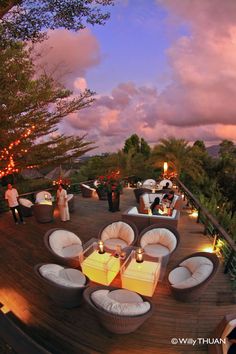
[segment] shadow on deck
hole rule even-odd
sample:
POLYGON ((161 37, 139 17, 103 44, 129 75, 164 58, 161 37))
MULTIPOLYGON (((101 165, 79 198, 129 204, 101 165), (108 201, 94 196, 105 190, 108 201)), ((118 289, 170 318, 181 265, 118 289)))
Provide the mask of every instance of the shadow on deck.
MULTIPOLYGON (((224 315, 236 311, 236 307, 228 275, 223 274, 223 265, 220 270, 200 300, 190 303, 181 303, 173 299, 167 286, 166 278, 158 284, 152 300, 155 305, 155 314, 134 333, 127 335, 116 335, 106 332, 86 309, 84 305, 79 308, 71 309, 62 309, 53 304, 41 287, 33 272, 33 266, 38 263, 53 261, 43 242, 44 233, 49 229, 55 227, 62 227, 76 233, 84 241, 97 236, 100 228, 105 223, 121 219, 122 211, 135 204, 133 190, 126 189, 121 197, 121 212, 115 213, 108 213, 107 208, 107 202, 94 199, 84 199, 80 196, 76 198, 76 210, 71 216, 71 222, 62 223, 59 219, 57 211, 55 213, 55 221, 51 224, 38 224, 33 217, 26 219, 26 225, 14 225, 10 213, 0 214, 1 231, 0 240, 0 257, 1 261, 0 276, 0 301, 6 305, 23 323, 26 331, 37 341, 53 353, 79 354, 86 353, 139 353, 178 354, 207 353, 207 345, 172 345, 170 341, 172 337, 179 338, 207 338, 224 315)), ((183 257, 210 246, 211 242, 203 234, 203 226, 197 223, 183 209, 178 229, 181 237, 180 246, 171 258, 167 271, 183 257)), ((115 279, 115 285, 119 284, 119 280, 115 279)))

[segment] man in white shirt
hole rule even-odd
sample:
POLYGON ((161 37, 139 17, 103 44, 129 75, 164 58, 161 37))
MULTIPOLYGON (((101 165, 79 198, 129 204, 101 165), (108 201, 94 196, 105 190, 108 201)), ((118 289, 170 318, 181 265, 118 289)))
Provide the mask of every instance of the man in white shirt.
POLYGON ((14 220, 17 225, 19 223, 16 214, 16 210, 17 210, 20 220, 21 223, 24 223, 23 217, 21 212, 19 204, 17 199, 18 197, 18 193, 16 189, 10 184, 8 184, 7 187, 8 188, 6 192, 5 193, 5 198, 8 202, 9 208, 11 209, 14 220))

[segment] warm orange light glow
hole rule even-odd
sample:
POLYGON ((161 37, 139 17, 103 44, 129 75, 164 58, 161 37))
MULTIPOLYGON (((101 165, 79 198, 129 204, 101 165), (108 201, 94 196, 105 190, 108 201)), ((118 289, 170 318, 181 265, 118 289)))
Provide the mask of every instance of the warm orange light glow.
POLYGON ((199 211, 196 210, 192 211, 193 212, 189 215, 194 218, 198 217, 198 212, 199 211))
POLYGON ((168 169, 168 163, 166 162, 164 162, 163 166, 164 174, 166 174, 168 169))
POLYGON ((144 261, 141 263, 137 263, 135 259, 132 259, 128 266, 121 273, 122 283, 122 287, 132 291, 134 291, 146 296, 152 296, 154 292, 159 278, 160 270, 160 263, 148 261, 144 261))
POLYGON ((200 250, 203 252, 215 253, 214 252, 213 248, 211 245, 210 247, 206 247, 200 250))
POLYGON ((111 283, 118 273, 120 268, 120 262, 119 258, 114 257, 109 253, 98 254, 98 251, 95 251, 91 254, 81 262, 81 265, 83 273, 88 276, 90 280, 101 284, 108 285, 111 283))

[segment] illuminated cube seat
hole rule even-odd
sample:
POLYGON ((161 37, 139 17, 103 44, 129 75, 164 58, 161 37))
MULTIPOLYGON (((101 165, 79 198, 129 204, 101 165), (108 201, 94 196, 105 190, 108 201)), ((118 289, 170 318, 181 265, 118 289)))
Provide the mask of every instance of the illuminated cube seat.
POLYGON ((122 288, 137 292, 140 294, 151 297, 154 292, 160 275, 161 263, 159 262, 148 259, 144 259, 142 263, 138 263, 135 258, 135 251, 132 251, 121 269, 122 288))
POLYGON ((113 256, 110 252, 106 252, 101 255, 93 244, 87 248, 83 253, 80 259, 80 262, 83 273, 91 280, 97 283, 105 285, 109 285, 117 275, 120 269, 120 259, 113 256))

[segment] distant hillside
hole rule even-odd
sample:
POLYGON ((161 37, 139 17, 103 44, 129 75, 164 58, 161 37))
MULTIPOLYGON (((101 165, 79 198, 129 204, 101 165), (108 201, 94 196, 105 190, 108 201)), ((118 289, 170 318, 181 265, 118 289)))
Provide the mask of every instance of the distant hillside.
POLYGON ((208 153, 213 157, 216 157, 214 158, 218 157, 219 151, 219 147, 220 149, 219 145, 214 145, 210 146, 206 148, 208 153))

